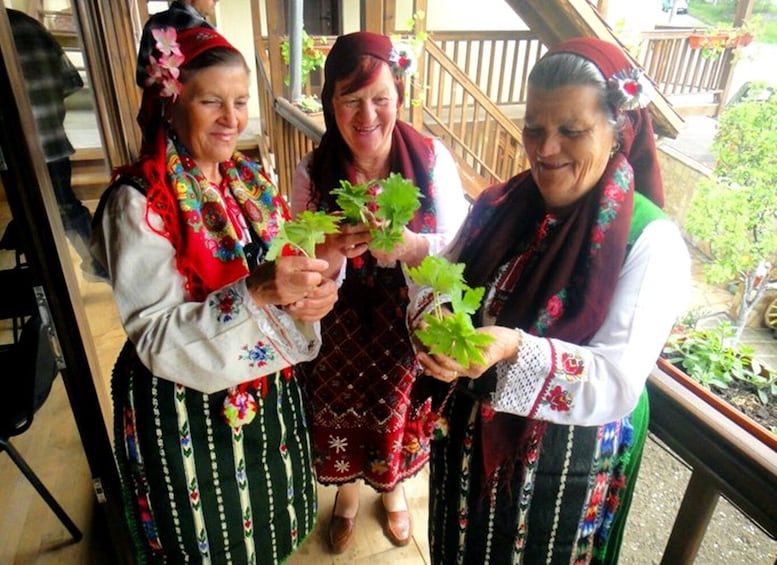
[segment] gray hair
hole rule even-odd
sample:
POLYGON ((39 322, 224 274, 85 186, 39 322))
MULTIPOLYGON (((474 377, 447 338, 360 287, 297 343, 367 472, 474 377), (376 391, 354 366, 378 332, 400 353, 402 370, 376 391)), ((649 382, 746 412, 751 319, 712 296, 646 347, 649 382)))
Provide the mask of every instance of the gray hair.
POLYGON ((599 105, 616 134, 616 138, 620 141, 623 129, 623 114, 617 111, 620 104, 619 94, 608 88, 607 82, 600 69, 591 61, 576 54, 561 52, 545 56, 534 65, 528 77, 528 84, 536 89, 549 90, 569 86, 593 86, 599 91, 599 105))

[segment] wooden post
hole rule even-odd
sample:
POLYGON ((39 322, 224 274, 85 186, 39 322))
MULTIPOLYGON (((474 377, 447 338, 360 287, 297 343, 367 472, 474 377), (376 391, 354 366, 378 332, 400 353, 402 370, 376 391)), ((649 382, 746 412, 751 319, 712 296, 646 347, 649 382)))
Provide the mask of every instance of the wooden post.
POLYGON ((284 10, 282 4, 282 0, 268 0, 266 4, 267 12, 267 17, 270 71, 272 88, 274 97, 286 96, 283 79, 285 72, 285 66, 282 61, 281 54, 281 47, 282 39, 287 33, 284 10))
POLYGON ((693 565, 697 553, 719 498, 716 479, 702 469, 695 469, 687 486, 678 514, 661 560, 661 565, 693 565))
POLYGON ((386 0, 361 0, 361 30, 370 31, 377 33, 384 33, 383 24, 383 17, 384 7, 386 0))

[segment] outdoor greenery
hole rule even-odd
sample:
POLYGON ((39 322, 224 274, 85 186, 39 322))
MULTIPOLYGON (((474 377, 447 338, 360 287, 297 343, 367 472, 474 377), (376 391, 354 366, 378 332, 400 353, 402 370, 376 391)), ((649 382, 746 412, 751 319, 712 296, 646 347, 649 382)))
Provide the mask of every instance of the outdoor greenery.
MULTIPOLYGON (((737 0, 718 0, 714 3, 707 0, 689 0, 688 13, 713 28, 720 28, 731 27, 736 9, 737 0)), ((757 0, 753 10, 753 16, 761 22, 757 35, 757 41, 765 43, 777 44, 777 5, 770 0, 757 0)))
MULTIPOLYGON (((310 73, 324 65, 326 57, 322 51, 316 47, 316 40, 308 35, 303 28, 301 36, 302 40, 301 80, 302 86, 307 83, 310 73)), ((290 51, 288 38, 281 43, 281 54, 284 62, 288 67, 290 60, 290 51)), ((285 84, 289 84, 290 75, 285 75, 284 80, 285 84)), ((321 45, 327 44, 322 40, 321 45)))
POLYGON ((735 341, 733 325, 727 322, 722 322, 716 327, 707 329, 689 328, 680 333, 671 335, 662 355, 668 362, 681 367, 686 374, 706 388, 714 388, 724 390, 735 384, 746 384, 754 391, 761 404, 765 405, 777 398, 777 376, 766 371, 754 358, 754 350, 750 347, 735 341))
POLYGON ((737 281, 742 286, 735 320, 736 338, 740 337, 750 312, 763 295, 770 270, 777 254, 777 199, 774 194, 777 183, 777 153, 773 150, 777 145, 777 95, 764 84, 752 85, 746 96, 726 109, 719 118, 718 129, 712 148, 717 160, 712 176, 701 182, 695 192, 684 225, 685 230, 701 244, 708 247, 709 262, 704 267, 708 282, 715 284, 737 281))

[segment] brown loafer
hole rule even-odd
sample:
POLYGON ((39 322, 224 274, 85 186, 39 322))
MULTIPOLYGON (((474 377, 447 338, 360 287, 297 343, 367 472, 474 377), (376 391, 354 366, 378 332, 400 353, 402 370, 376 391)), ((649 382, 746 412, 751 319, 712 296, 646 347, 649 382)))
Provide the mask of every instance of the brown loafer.
POLYGON ((408 544, 412 535, 412 523, 404 487, 400 486, 396 488, 401 488, 406 510, 389 511, 384 508, 387 517, 385 531, 387 537, 397 546, 404 546, 408 544))
POLYGON ((337 495, 336 495, 328 532, 330 547, 333 553, 338 554, 344 552, 353 540, 355 527, 356 517, 350 518, 346 518, 335 514, 335 510, 337 506, 337 495))
POLYGON ((408 510, 402 510, 400 511, 386 511, 387 518, 386 527, 386 534, 393 544, 400 546, 404 546, 408 544, 412 535, 412 524, 410 514, 408 510))

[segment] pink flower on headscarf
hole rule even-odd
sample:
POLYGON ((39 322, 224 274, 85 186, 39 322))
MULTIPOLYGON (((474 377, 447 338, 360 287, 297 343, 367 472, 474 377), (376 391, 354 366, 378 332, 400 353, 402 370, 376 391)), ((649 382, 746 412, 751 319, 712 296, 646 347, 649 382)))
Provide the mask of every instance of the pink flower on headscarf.
POLYGON ((167 27, 165 28, 152 30, 152 35, 156 41, 156 48, 164 55, 169 55, 174 54, 183 57, 178 43, 177 42, 177 34, 175 28, 171 27, 167 27))

